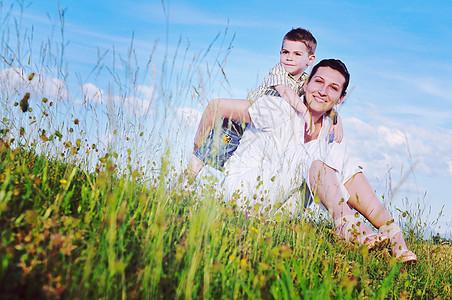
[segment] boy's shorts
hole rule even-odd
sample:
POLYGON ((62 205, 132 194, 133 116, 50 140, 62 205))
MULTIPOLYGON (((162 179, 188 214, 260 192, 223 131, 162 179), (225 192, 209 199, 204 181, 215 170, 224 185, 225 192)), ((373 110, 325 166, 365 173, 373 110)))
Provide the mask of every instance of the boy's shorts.
POLYGON ((232 155, 238 146, 243 133, 243 128, 240 122, 227 119, 223 119, 223 123, 219 131, 212 130, 207 138, 205 143, 193 154, 206 164, 216 169, 221 171, 225 163, 232 155))

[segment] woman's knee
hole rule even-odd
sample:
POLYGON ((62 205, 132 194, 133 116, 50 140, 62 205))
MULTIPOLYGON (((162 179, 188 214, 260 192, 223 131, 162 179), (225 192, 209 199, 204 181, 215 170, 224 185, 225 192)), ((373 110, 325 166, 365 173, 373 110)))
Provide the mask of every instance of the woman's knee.
POLYGON ((323 181, 329 181, 334 180, 332 176, 334 175, 335 169, 327 165, 327 164, 320 160, 315 160, 311 165, 311 166, 309 170, 309 175, 310 185, 311 187, 315 186, 323 181))
POLYGON ((309 170, 309 174, 310 188, 313 189, 318 183, 322 173, 324 169, 325 164, 321 161, 319 160, 315 160, 311 165, 309 170))
POLYGON ((310 179, 314 179, 318 178, 321 174, 325 172, 326 168, 328 167, 323 161, 319 160, 316 160, 312 162, 312 163, 309 170, 309 175, 310 179))
POLYGON ((314 160, 311 165, 310 168, 310 172, 318 170, 316 171, 319 171, 325 164, 320 160, 314 160))

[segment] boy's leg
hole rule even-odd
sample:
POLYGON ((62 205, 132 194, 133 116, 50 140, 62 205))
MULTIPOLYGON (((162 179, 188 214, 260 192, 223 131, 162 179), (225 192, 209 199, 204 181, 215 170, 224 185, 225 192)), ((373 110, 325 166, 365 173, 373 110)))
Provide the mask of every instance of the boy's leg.
POLYGON ((188 163, 187 169, 187 175, 189 180, 194 180, 204 166, 206 164, 198 158, 194 155, 193 154, 188 163))
POLYGON ((229 119, 224 119, 220 128, 215 128, 211 132, 206 140, 205 144, 198 149, 195 154, 202 162, 222 172, 225 163, 232 155, 237 148, 241 138, 243 130, 241 128, 237 123, 231 123, 229 119))
POLYGON ((217 99, 212 99, 209 103, 202 115, 195 137, 194 142, 197 146, 204 144, 204 142, 207 137, 216 124, 216 121, 223 118, 228 118, 232 120, 236 120, 242 122, 251 123, 249 112, 248 114, 248 109, 251 104, 249 100, 245 99, 235 99, 219 98, 217 99))
POLYGON ((190 159, 186 170, 187 172, 187 179, 192 181, 206 164, 216 169, 221 171, 225 163, 235 151, 240 141, 243 130, 238 123, 230 123, 229 119, 224 119, 221 127, 211 131, 204 144, 196 150, 194 154, 190 159))
POLYGON ((237 148, 239 144, 243 134, 244 130, 241 123, 239 122, 227 119, 224 119, 222 124, 220 140, 219 138, 218 143, 218 150, 213 159, 216 165, 211 165, 215 168, 222 170, 226 162, 233 154, 237 148))

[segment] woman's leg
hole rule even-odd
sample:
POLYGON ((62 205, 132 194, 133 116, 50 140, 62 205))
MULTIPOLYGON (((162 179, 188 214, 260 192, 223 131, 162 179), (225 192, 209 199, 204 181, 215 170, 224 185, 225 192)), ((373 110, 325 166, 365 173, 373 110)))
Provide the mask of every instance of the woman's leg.
POLYGON ((322 203, 332 215, 334 219, 339 218, 344 215, 354 214, 354 213, 343 198, 340 190, 339 183, 333 170, 320 161, 314 161, 311 166, 309 174, 310 187, 313 194, 319 197, 322 203))
POLYGON ((393 219, 392 217, 382 204, 364 174, 360 172, 356 174, 351 178, 344 184, 346 188, 350 195, 348 202, 348 204, 357 210, 373 224, 377 229, 393 219))
POLYGON ((329 167, 320 161, 316 160, 312 164, 309 171, 309 179, 312 192, 319 197, 322 203, 332 215, 335 221, 337 233, 347 239, 349 239, 349 235, 351 234, 355 235, 356 239, 361 242, 365 242, 366 236, 374 232, 364 223, 359 221, 356 217, 354 212, 343 198, 339 183, 334 170, 329 167), (341 230, 342 227, 345 230, 341 230), (351 225, 353 225, 351 230, 351 225))
POLYGON ((365 217, 377 228, 378 228, 380 233, 387 235, 391 240, 392 250, 394 255, 401 258, 402 262, 413 262, 417 260, 417 256, 413 252, 409 251, 406 244, 401 230, 387 210, 386 210, 368 181, 362 172, 356 174, 344 184, 350 195, 348 202, 349 205, 356 209, 365 217))

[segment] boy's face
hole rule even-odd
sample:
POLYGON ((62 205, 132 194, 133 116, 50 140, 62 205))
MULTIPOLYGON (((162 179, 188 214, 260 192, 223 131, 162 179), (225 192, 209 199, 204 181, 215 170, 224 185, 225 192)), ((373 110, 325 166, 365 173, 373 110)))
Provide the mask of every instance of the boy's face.
POLYGON ((306 45, 304 43, 297 41, 284 40, 282 48, 280 52, 280 61, 282 65, 288 73, 292 75, 297 81, 303 73, 307 68, 307 67, 313 63, 315 59, 315 55, 309 55, 306 45))

